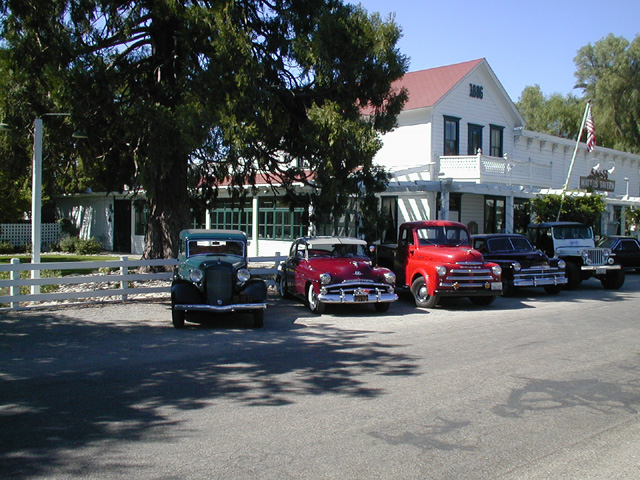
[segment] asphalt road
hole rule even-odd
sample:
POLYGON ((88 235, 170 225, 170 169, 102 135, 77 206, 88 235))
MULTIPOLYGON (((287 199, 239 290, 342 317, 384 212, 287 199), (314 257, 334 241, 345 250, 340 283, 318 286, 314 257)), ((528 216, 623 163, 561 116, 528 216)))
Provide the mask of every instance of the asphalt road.
POLYGON ((377 314, 372 307, 329 307, 323 316, 313 316, 298 302, 271 299, 263 330, 251 329, 251 315, 219 318, 217 322, 178 331, 171 326, 169 303, 133 303, 0 314, 0 477, 22 479, 373 479, 640 479, 640 327, 639 320, 640 274, 631 274, 620 291, 606 291, 594 280, 586 281, 580 290, 548 296, 540 289, 523 290, 513 298, 499 298, 489 307, 476 307, 464 299, 428 311, 417 309, 404 297, 385 314, 377 314))

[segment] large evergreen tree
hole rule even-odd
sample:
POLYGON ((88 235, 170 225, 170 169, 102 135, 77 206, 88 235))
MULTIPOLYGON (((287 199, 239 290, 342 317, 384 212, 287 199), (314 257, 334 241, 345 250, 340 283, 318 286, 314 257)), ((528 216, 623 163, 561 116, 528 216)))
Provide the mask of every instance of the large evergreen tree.
POLYGON ((385 176, 371 165, 379 144, 376 132, 390 129, 406 98, 405 91, 390 91, 390 83, 406 72, 406 59, 394 47, 401 33, 391 18, 386 21, 338 0, 113 0, 53 0, 47 3, 33 0, 0 0, 4 52, 12 79, 24 88, 2 94, 13 100, 5 102, 5 116, 22 122, 48 111, 70 111, 74 123, 81 124, 91 140, 78 146, 80 158, 61 150, 47 160, 60 189, 96 187, 118 191, 125 183, 145 188, 151 208, 145 255, 150 258, 175 255, 179 230, 187 225, 189 177, 200 187, 229 181, 236 186, 253 182, 257 173, 269 173, 272 182, 283 185, 295 201, 294 182, 313 180, 315 191, 311 198, 318 208, 339 215, 349 194, 380 188, 385 176), (25 113, 9 107, 18 103, 30 105, 25 113), (361 115, 364 108, 371 114, 367 119, 361 115))

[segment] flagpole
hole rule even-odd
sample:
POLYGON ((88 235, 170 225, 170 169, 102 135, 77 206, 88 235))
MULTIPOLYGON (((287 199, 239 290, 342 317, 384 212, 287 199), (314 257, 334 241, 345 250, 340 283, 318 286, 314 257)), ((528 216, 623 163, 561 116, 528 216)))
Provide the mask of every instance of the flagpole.
POLYGON ((579 146, 582 135, 590 108, 591 104, 591 100, 588 100, 584 113, 579 133, 577 139, 572 158, 567 175, 566 180, 562 188, 560 205, 557 216, 556 221, 559 221, 560 216, 564 198, 567 189, 570 181, 571 174, 573 169, 579 146))

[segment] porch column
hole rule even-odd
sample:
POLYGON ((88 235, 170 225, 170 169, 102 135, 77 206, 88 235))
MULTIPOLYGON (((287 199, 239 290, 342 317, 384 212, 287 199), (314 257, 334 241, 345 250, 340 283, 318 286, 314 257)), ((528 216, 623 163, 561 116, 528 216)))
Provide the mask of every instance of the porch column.
POLYGON ((207 208, 205 211, 205 228, 207 229, 211 229, 211 216, 210 209, 207 208))
POLYGON ((505 224, 504 233, 514 233, 514 196, 505 196, 505 224))
POLYGON ((251 256, 256 257, 259 255, 258 232, 259 234, 259 210, 258 212, 259 204, 258 197, 254 196, 252 200, 252 238, 251 245, 249 251, 251 256))

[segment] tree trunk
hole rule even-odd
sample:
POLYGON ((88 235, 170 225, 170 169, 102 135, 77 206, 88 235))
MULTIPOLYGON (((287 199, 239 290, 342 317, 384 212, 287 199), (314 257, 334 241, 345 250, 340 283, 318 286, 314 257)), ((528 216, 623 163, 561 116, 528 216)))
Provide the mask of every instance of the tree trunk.
POLYGON ((147 232, 145 238, 146 242, 143 257, 144 259, 177 258, 180 231, 188 226, 189 220, 189 199, 187 187, 187 160, 173 159, 168 169, 164 172, 159 165, 154 176, 153 188, 148 188, 149 215, 147 232))

